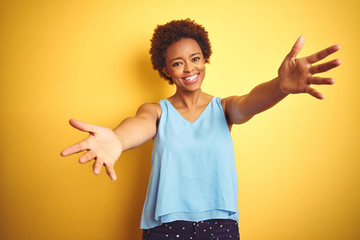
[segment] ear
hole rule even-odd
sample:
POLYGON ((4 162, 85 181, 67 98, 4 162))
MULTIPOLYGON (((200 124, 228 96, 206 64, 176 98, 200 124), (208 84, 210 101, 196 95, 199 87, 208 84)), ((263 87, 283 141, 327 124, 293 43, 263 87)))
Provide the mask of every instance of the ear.
POLYGON ((169 72, 168 72, 166 67, 165 66, 162 70, 162 71, 166 76, 170 78, 170 76, 169 72))

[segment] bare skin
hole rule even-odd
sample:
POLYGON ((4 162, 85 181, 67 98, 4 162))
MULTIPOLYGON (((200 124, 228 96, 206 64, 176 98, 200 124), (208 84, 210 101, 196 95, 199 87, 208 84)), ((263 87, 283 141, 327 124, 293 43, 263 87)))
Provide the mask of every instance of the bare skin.
MULTIPOLYGON (((314 74, 325 72, 340 65, 341 61, 337 59, 316 65, 314 64, 340 49, 340 45, 334 45, 309 56, 301 58, 296 58, 304 43, 304 37, 300 36, 289 53, 285 58, 278 71, 278 76, 274 79, 256 86, 250 93, 240 96, 232 96, 222 99, 222 105, 230 130, 233 124, 241 124, 247 121, 257 114, 270 108, 283 99, 289 94, 306 93, 318 99, 322 99, 325 97, 311 86, 320 84, 331 85, 336 81, 332 78, 325 78, 314 76, 314 74)), ((94 174, 100 174, 103 165, 112 181, 117 179, 114 166, 122 152, 139 146, 155 136, 157 129, 157 123, 161 115, 161 109, 159 103, 144 103, 138 110, 135 117, 125 119, 113 130, 72 119, 69 123, 76 129, 90 133, 88 137, 80 142, 64 149, 61 153, 62 157, 85 151, 78 161, 83 164, 94 160, 93 169, 94 174)), ((194 122, 202 113, 212 98, 212 96, 202 91, 201 86, 205 76, 205 61, 200 47, 194 39, 185 38, 168 46, 165 59, 166 67, 162 70, 167 76, 171 77, 176 87, 176 93, 167 99, 188 122, 194 122)))

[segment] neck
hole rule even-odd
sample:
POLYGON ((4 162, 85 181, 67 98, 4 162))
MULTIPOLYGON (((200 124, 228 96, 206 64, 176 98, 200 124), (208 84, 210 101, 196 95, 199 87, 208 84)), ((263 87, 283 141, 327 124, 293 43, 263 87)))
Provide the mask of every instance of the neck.
POLYGON ((190 92, 184 92, 180 91, 177 89, 176 93, 171 97, 169 99, 172 103, 178 107, 191 109, 206 102, 210 96, 211 95, 209 95, 205 93, 200 89, 198 91, 190 92))

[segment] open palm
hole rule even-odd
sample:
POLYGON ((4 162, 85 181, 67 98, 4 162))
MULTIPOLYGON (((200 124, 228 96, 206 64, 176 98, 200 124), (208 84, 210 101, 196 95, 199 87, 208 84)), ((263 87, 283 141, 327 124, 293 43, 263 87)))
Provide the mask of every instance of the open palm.
POLYGON ((327 78, 312 76, 315 74, 325 72, 331 69, 340 65, 341 61, 337 59, 324 63, 316 65, 311 65, 325 58, 340 49, 340 45, 334 45, 314 54, 306 57, 300 58, 295 58, 300 51, 304 43, 304 37, 300 36, 294 45, 291 51, 285 58, 278 71, 279 80, 281 90, 285 93, 307 93, 319 99, 323 99, 324 96, 309 85, 313 84, 332 84, 336 81, 332 78, 327 78))
POLYGON ((94 159, 93 170, 95 174, 100 174, 101 169, 103 165, 104 165, 108 175, 112 180, 116 180, 116 176, 114 168, 114 164, 120 156, 122 152, 122 144, 111 129, 104 127, 93 125, 83 122, 77 120, 71 119, 69 122, 73 127, 79 130, 89 132, 90 134, 86 139, 63 150, 61 153, 62 156, 67 156, 87 150, 79 159, 79 163, 86 163, 94 159))

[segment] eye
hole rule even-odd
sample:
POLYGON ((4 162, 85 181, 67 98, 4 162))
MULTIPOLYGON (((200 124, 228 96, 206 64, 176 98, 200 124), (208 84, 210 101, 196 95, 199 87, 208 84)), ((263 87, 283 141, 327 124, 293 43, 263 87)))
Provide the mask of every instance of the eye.
POLYGON ((191 60, 193 61, 199 61, 200 59, 200 57, 196 57, 191 60))
POLYGON ((180 62, 175 62, 175 63, 171 65, 174 67, 176 67, 182 65, 182 63, 180 62))

